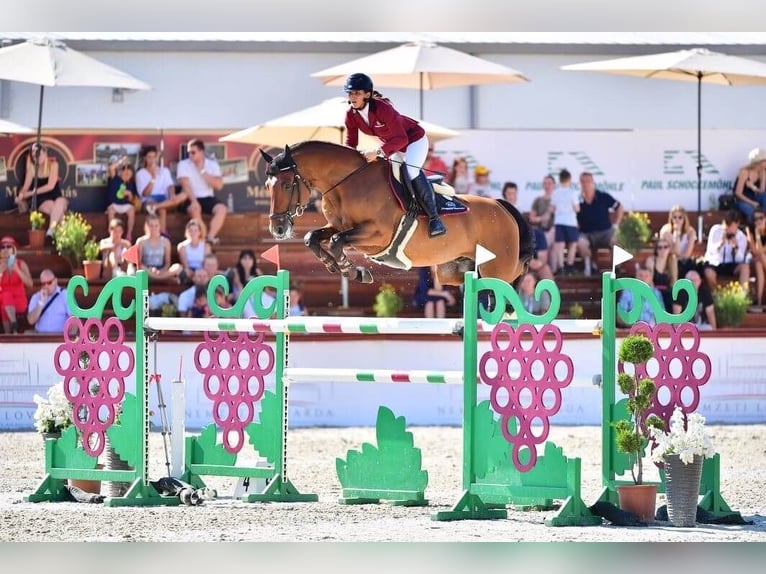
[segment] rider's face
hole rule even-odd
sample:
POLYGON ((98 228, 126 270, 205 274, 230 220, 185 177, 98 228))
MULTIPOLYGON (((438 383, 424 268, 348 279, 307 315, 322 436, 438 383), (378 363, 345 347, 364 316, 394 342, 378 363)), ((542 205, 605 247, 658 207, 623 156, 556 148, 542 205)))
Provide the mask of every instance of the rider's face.
POLYGON ((352 90, 347 92, 349 101, 354 109, 359 109, 363 108, 370 93, 363 90, 352 90))

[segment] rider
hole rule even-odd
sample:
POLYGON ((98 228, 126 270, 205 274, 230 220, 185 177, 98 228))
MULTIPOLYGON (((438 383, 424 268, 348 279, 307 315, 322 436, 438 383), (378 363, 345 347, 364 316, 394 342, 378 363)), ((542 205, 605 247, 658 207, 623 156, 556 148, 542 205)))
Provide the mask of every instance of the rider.
POLYGON ((414 120, 399 113, 389 101, 373 90, 373 83, 370 77, 361 73, 353 73, 347 79, 343 88, 348 95, 351 107, 347 112, 345 121, 346 131, 346 146, 357 148, 359 131, 378 138, 382 141, 382 148, 362 152, 368 162, 375 161, 380 154, 387 158, 397 153, 403 155, 416 197, 424 208, 429 218, 429 238, 446 234, 446 228, 438 216, 433 189, 421 170, 427 156, 429 145, 424 129, 414 120))

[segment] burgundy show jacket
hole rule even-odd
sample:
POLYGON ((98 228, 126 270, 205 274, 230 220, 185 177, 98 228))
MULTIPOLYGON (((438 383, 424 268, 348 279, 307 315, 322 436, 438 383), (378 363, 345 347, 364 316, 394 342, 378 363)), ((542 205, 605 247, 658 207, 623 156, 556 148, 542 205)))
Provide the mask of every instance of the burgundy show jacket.
POLYGON ((386 157, 396 152, 404 152, 409 144, 422 138, 425 134, 424 129, 413 119, 399 113, 388 101, 378 98, 372 98, 369 102, 369 124, 367 124, 359 112, 350 107, 347 112, 345 121, 346 131, 346 145, 355 149, 358 144, 358 135, 359 131, 378 138, 383 141, 382 150, 386 157))

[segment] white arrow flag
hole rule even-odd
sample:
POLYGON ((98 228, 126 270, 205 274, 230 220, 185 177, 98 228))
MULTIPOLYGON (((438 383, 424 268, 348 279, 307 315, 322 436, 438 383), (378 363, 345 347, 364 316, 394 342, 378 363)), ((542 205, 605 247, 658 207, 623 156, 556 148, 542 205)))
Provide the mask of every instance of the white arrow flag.
POLYGON ((477 243, 475 254, 475 267, 477 268, 482 264, 496 258, 495 254, 477 243))
POLYGON ((612 268, 614 272, 614 269, 620 264, 630 260, 633 258, 633 255, 622 248, 616 245, 615 244, 613 251, 613 264, 612 268))

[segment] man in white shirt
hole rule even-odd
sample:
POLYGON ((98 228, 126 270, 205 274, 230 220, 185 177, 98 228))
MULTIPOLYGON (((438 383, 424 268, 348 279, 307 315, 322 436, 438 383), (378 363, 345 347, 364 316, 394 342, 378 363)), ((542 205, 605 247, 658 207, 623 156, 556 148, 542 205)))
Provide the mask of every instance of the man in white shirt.
POLYGON ((141 153, 143 160, 143 166, 136 174, 136 187, 145 211, 149 213, 157 213, 160 219, 161 233, 167 234, 167 210, 180 205, 185 199, 184 194, 175 194, 175 183, 168 168, 159 165, 157 148, 153 145, 143 146, 141 153))
POLYGON ((704 273, 705 279, 711 291, 715 289, 719 276, 739 278, 738 279, 743 288, 747 289, 749 284, 750 266, 746 261, 746 257, 748 244, 746 235, 739 228, 739 213, 735 210, 731 210, 726 213, 722 223, 716 224, 711 227, 708 237, 706 251, 704 257, 704 273))
POLYGON ((224 223, 227 213, 227 205, 216 198, 215 193, 223 188, 223 180, 219 165, 216 160, 206 157, 204 143, 199 139, 193 139, 188 142, 187 147, 188 158, 181 161, 177 167, 177 178, 186 197, 186 201, 181 205, 181 210, 185 210, 191 219, 201 220, 202 213, 213 215, 208 227, 207 241, 214 244, 218 243, 218 234, 224 223))

